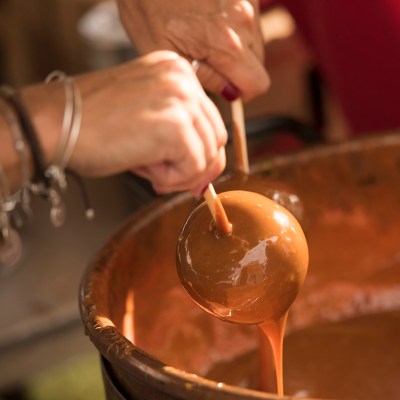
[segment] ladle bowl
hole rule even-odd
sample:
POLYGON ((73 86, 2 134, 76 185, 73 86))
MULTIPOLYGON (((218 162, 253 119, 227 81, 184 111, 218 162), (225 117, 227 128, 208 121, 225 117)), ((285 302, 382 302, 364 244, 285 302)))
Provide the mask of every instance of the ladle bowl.
POLYGON ((192 212, 185 223, 178 240, 177 251, 177 270, 182 284, 188 293, 197 304, 210 314, 229 322, 245 324, 259 324, 266 321, 279 319, 286 313, 297 295, 305 279, 308 263, 308 252, 306 240, 301 226, 289 211, 272 200, 258 193, 240 190, 221 192, 219 196, 233 229, 229 235, 220 234, 216 229, 207 206, 204 202, 192 212))
MULTIPOLYGON (((309 246, 310 262, 307 278, 289 313, 284 348, 284 385, 288 398, 337 399, 349 398, 394 400, 400 398, 398 379, 400 375, 400 343, 398 336, 400 323, 400 134, 378 136, 337 145, 316 147, 262 161, 252 166, 251 175, 282 181, 295 190, 302 202, 307 220, 305 232, 309 246)), ((135 214, 115 233, 94 258, 82 279, 80 306, 85 331, 101 355, 107 400, 122 399, 240 400, 257 399, 280 399, 276 395, 259 391, 258 339, 255 327, 230 324, 208 315, 195 305, 180 284, 175 265, 175 254, 177 239, 183 224, 196 202, 189 194, 181 194, 165 200, 157 200, 135 214)))

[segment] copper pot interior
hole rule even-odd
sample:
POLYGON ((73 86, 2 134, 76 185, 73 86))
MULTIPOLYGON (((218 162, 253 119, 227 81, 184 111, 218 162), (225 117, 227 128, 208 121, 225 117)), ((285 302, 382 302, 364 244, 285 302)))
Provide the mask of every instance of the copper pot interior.
MULTIPOLYGON (((395 136, 385 136, 346 144, 314 148, 264 161, 252 166, 252 177, 265 179, 266 186, 276 181, 290 185, 301 199, 304 206, 303 226, 309 243, 310 265, 305 284, 290 311, 284 346, 284 385, 286 394, 309 398, 400 399, 400 339, 400 139, 395 136)), ((106 244, 87 271, 82 284, 81 309, 88 334, 103 356, 108 359, 115 378, 127 398, 152 398, 146 391, 155 389, 158 398, 223 399, 270 398, 274 396, 257 391, 259 378, 258 357, 259 338, 256 326, 241 326, 224 322, 208 315, 194 304, 179 283, 175 265, 175 246, 180 229, 196 201, 188 195, 180 195, 168 200, 155 202, 131 218, 106 244), (199 380, 181 371, 199 376, 199 380)))

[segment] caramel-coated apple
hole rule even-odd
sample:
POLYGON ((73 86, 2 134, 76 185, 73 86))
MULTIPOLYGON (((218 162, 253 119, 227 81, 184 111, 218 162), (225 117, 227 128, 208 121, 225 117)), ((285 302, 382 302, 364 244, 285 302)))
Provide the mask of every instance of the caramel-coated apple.
POLYGON ((182 284, 192 298, 201 308, 223 320, 246 324, 259 324, 268 320, 276 320, 284 315, 294 300, 305 278, 308 265, 308 249, 304 233, 299 223, 289 211, 265 196, 249 191, 235 190, 218 194, 232 227, 232 234, 223 236, 216 230, 209 209, 205 203, 198 206, 191 214, 187 220, 178 239, 177 252, 177 269, 182 284))

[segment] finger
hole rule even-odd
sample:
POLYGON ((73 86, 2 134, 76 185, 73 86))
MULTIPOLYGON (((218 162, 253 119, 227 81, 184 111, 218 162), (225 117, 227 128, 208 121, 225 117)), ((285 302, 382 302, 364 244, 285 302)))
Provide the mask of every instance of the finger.
POLYGON ((152 182, 162 182, 166 186, 174 186, 186 181, 192 180, 198 175, 202 174, 207 169, 207 162, 205 158, 205 145, 193 125, 191 120, 190 123, 184 123, 184 133, 176 133, 182 136, 179 140, 174 140, 175 145, 170 148, 169 152, 162 162, 156 164, 148 167, 148 171, 152 174, 151 178, 152 182))
POLYGON ((265 46, 262 32, 261 25, 259 24, 254 28, 257 30, 256 34, 257 40, 253 41, 251 45, 249 47, 250 49, 261 63, 264 67, 265 65, 265 46))
POLYGON ((181 181, 170 182, 164 179, 165 176, 170 175, 169 169, 173 168, 173 166, 166 163, 160 163, 144 167, 138 168, 133 169, 131 172, 144 178, 151 182, 152 186, 156 193, 161 194, 171 193, 172 192, 188 190, 188 187, 191 187, 191 182, 193 182, 193 179, 189 179, 181 181))
POLYGON ((221 96, 227 100, 232 101, 238 98, 241 94, 239 89, 231 83, 227 77, 219 72, 214 68, 205 62, 200 62, 197 70, 197 74, 198 78, 205 90, 221 96))
POLYGON ((216 71, 226 71, 225 74, 227 80, 235 85, 239 90, 243 99, 246 101, 251 99, 265 92, 269 87, 270 83, 270 79, 264 65, 250 48, 239 48, 234 51, 225 52, 224 54, 219 57, 211 57, 207 59, 207 63, 216 71))
POLYGON ((143 178, 146 179, 151 182, 152 180, 153 174, 152 167, 154 167, 154 165, 152 166, 146 166, 138 167, 131 169, 130 168, 130 172, 143 178))
POLYGON ((213 132, 212 126, 208 119, 203 115, 193 120, 193 125, 203 145, 203 152, 202 156, 205 161, 205 163, 204 170, 208 164, 214 159, 217 153, 218 148, 216 135, 213 132))
MULTIPOLYGON (((226 164, 225 145, 220 145, 217 150, 215 156, 209 158, 206 166, 203 171, 197 171, 192 175, 188 174, 184 175, 177 168, 177 166, 171 163, 165 162, 143 167, 133 169, 132 172, 152 182, 154 189, 159 193, 165 193, 173 191, 191 190, 196 187, 199 192, 198 188, 204 186, 217 177, 223 170, 226 164)), ((223 139, 223 144, 226 144, 223 139)))
POLYGON ((264 64, 262 63, 251 49, 247 49, 247 51, 243 54, 242 61, 236 62, 231 71, 231 78, 237 85, 242 92, 242 98, 246 101, 267 91, 270 86, 270 78, 264 64), (248 88, 246 92, 241 88, 248 88))
POLYGON ((261 50, 246 48, 248 49, 237 50, 236 53, 229 53, 225 52, 219 57, 209 57, 206 62, 201 62, 198 64, 197 73, 198 78, 205 90, 207 90, 215 94, 219 94, 227 100, 232 101, 241 96, 246 101, 250 100, 266 91, 270 85, 270 79, 264 64, 260 59, 261 55, 256 52, 263 54, 263 50, 261 50), (223 70, 224 73, 218 72, 223 70))
MULTIPOLYGON (((225 146, 228 138, 227 131, 219 111, 213 102, 204 92, 200 84, 196 84, 199 91, 199 96, 195 97, 195 93, 191 93, 191 97, 192 103, 190 115, 192 115, 193 121, 193 125, 204 146, 204 156, 206 163, 215 158, 219 147, 225 146)), ((194 71, 197 72, 202 63, 197 60, 192 60, 191 64, 194 71)))
POLYGON ((213 40, 208 48, 205 56, 198 70, 198 77, 207 89, 222 94, 227 100, 233 100, 237 92, 232 92, 232 86, 236 87, 244 100, 249 100, 267 90, 270 82, 269 77, 264 65, 264 46, 259 21, 258 4, 253 1, 236 1, 228 10, 227 18, 231 24, 222 30, 219 24, 210 24, 208 34, 213 40))
POLYGON ((200 105, 201 113, 199 116, 199 118, 207 120, 208 129, 200 132, 203 134, 212 135, 214 140, 215 146, 213 153, 215 155, 218 148, 226 145, 228 139, 228 135, 227 130, 221 115, 218 109, 212 100, 205 96, 203 100, 200 105))
POLYGON ((263 37, 261 29, 259 7, 258 2, 253 0, 242 0, 235 2, 228 12, 228 17, 231 21, 233 32, 235 32, 240 43, 243 48, 247 48, 252 50, 261 63, 264 61, 264 48, 263 37))
POLYGON ((133 169, 131 172, 146 179, 150 181, 155 191, 160 194, 168 193, 178 189, 174 189, 179 187, 183 184, 179 183, 175 183, 173 184, 166 182, 163 178, 168 174, 167 170, 172 167, 166 163, 160 163, 147 166, 133 169), (163 190, 159 190, 159 188, 163 188, 163 190))
MULTIPOLYGON (((171 192, 191 190, 195 195, 200 195, 205 187, 210 182, 219 176, 223 171, 226 165, 226 157, 225 150, 222 146, 218 152, 217 156, 204 172, 205 173, 194 176, 190 179, 175 183, 174 185, 170 185, 161 180, 157 179, 152 180, 153 187, 156 192, 160 194, 163 194, 171 192)), ((154 168, 151 172, 155 172, 154 168)))
MULTIPOLYGON (((205 161, 205 168, 216 156, 219 147, 220 147, 219 143, 222 140, 218 137, 222 134, 217 132, 214 127, 213 117, 207 113, 212 110, 207 110, 207 103, 205 100, 200 103, 202 104, 196 106, 192 112, 193 118, 193 126, 196 133, 201 141, 203 145, 203 152, 202 156, 205 161)), ((217 114, 214 118, 218 118, 217 114)))
POLYGON ((202 181, 198 185, 194 185, 192 189, 190 189, 194 196, 199 196, 203 194, 205 189, 209 183, 216 179, 224 171, 226 164, 226 154, 224 148, 220 148, 219 153, 218 151, 218 156, 205 175, 202 181))

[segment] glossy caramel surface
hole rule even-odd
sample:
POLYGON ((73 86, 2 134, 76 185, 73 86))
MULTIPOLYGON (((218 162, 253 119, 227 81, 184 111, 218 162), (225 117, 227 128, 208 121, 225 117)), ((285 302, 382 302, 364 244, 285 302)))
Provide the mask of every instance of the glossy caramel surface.
POLYGON ((270 319, 277 319, 285 313, 295 298, 305 278, 308 264, 308 249, 303 231, 293 215, 273 201, 257 193, 245 191, 230 191, 221 193, 219 197, 232 226, 232 232, 229 236, 218 234, 215 229, 210 212, 204 203, 193 211, 186 222, 178 239, 177 252, 177 268, 182 284, 197 304, 207 311, 220 318, 232 322, 250 324, 257 324, 270 319))

